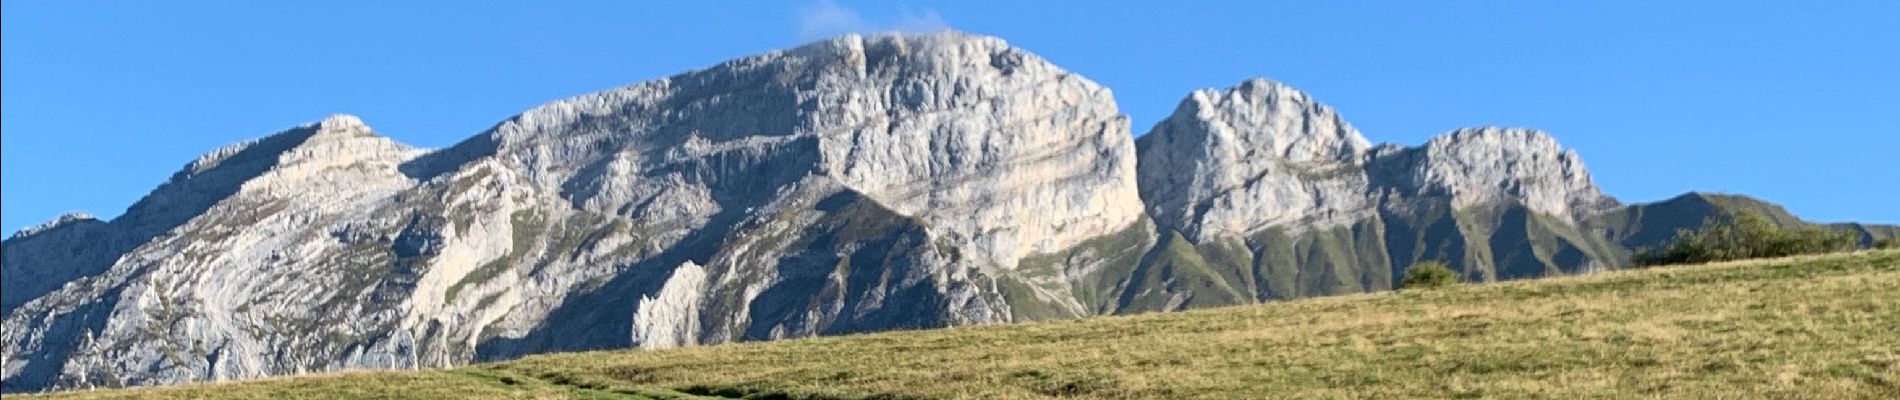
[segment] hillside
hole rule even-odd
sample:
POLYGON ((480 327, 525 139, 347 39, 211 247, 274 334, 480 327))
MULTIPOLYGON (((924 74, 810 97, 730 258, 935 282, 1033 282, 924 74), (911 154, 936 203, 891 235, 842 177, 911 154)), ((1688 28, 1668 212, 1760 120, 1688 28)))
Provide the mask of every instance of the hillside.
POLYGON ((1779 205, 1740 195, 1692 192, 1654 203, 1634 204, 1597 215, 1585 223, 1599 227, 1612 240, 1630 249, 1665 246, 1680 229, 1695 229, 1711 216, 1731 216, 1743 212, 1756 213, 1784 228, 1823 226, 1833 229, 1855 232, 1862 244, 1866 245, 1885 238, 1900 236, 1900 226, 1853 223, 1837 223, 1821 224, 1801 219, 1779 205))
POLYGON ((987 398, 1519 397, 1761 397, 1894 398, 1900 391, 1900 305, 1900 251, 1881 251, 1601 273, 1588 276, 1463 286, 1440 291, 1403 291, 1301 300, 1271 304, 1066 321, 873 334, 663 350, 555 354, 442 371, 353 373, 181 387, 99 391, 39 397, 54 399, 175 398, 695 398, 987 398))

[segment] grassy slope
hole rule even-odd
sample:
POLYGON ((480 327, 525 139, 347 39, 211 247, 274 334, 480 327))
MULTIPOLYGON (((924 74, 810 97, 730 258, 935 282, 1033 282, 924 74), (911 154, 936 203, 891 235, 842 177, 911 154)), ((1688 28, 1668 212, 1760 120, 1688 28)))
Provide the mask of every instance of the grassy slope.
POLYGON ((1887 251, 1606 273, 1582 277, 1465 286, 1437 292, 1388 292, 1186 312, 755 343, 674 350, 558 354, 446 371, 344 374, 168 388, 70 393, 54 398, 664 398, 694 393, 719 397, 806 398, 1034 398, 1050 396, 1097 398, 1417 397, 1757 397, 1900 398, 1900 252, 1887 251))

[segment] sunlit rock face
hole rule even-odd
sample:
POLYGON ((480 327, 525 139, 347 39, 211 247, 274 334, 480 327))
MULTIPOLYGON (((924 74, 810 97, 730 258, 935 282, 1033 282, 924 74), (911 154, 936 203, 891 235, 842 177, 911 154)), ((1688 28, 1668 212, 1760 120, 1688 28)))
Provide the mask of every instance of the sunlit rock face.
POLYGON ((1372 145, 1335 110, 1286 85, 1256 77, 1230 88, 1198 90, 1188 95, 1171 115, 1138 141, 1140 189, 1147 212, 1164 235, 1173 232, 1185 240, 1161 265, 1184 265, 1211 272, 1171 279, 1228 281, 1227 289, 1212 291, 1174 290, 1152 302, 1165 309, 1211 296, 1225 303, 1390 289, 1408 265, 1427 260, 1448 262, 1478 281, 1598 270, 1621 262, 1621 251, 1584 221, 1617 205, 1595 187, 1577 155, 1541 132, 1522 128, 1470 127, 1441 135, 1420 146, 1372 145))
POLYGON ((21 233, 6 242, 5 390, 12 392, 52 388, 176 383, 359 368, 426 368, 550 351, 647 346, 657 347, 1012 320, 1013 314, 993 283, 1026 256, 1070 248, 1090 238, 1121 231, 1142 219, 1131 136, 1107 89, 994 38, 949 32, 931 35, 846 36, 537 107, 448 149, 416 150, 382 138, 356 117, 340 116, 213 152, 189 164, 170 181, 110 223, 78 215, 21 233))
POLYGON ((1365 171, 1370 143, 1331 108, 1286 85, 1262 79, 1252 79, 1230 89, 1201 89, 1189 95, 1173 114, 1142 139, 1140 150, 1142 196, 1158 224, 1203 241, 1224 235, 1241 235, 1276 225, 1329 226, 1361 219, 1374 205, 1365 171))
POLYGON ((1381 178, 1386 186, 1421 196, 1448 196, 1454 207, 1466 207, 1515 200, 1536 213, 1577 219, 1616 205, 1615 201, 1603 195, 1595 185, 1575 150, 1562 148, 1552 136, 1534 129, 1485 126, 1460 129, 1435 137, 1422 146, 1387 157, 1396 166, 1386 170, 1402 172, 1381 178))
MULTIPOLYGON (((535 107, 446 149, 415 149, 384 138, 355 117, 340 115, 205 154, 109 222, 77 213, 19 232, 0 245, 0 388, 7 392, 220 380, 352 369, 434 368, 548 352, 703 345, 740 341, 1185 309, 1389 289, 1411 264, 1428 260, 1448 262, 1471 280, 1509 279, 1614 269, 1634 246, 1652 245, 1720 210, 1707 195, 1650 206, 1620 207, 1596 188, 1578 156, 1535 129, 1487 127, 1458 129, 1415 147, 1373 145, 1334 109, 1285 84, 1253 78, 1229 88, 1197 90, 1138 141, 1106 89, 996 38, 946 32, 928 35, 845 36, 535 107)), ((1868 243, 1900 228, 1856 225, 1868 243)))
POLYGON ((1575 220, 1616 204, 1597 189, 1576 153, 1541 131, 1523 128, 1477 127, 1454 130, 1411 149, 1388 144, 1376 149, 1333 109, 1284 84, 1256 78, 1227 89, 1206 89, 1191 93, 1171 115, 1140 141, 1141 187, 1146 205, 1158 224, 1203 241, 1219 235, 1243 235, 1272 226, 1295 225, 1304 228, 1319 228, 1364 219, 1386 199, 1445 198, 1457 209, 1506 202, 1520 202, 1534 212, 1575 220))

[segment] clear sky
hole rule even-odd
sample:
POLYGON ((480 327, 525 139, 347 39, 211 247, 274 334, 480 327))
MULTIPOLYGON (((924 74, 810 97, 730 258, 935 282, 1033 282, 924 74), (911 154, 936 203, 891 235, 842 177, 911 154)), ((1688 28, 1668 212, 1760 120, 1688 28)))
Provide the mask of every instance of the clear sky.
POLYGON ((1228 86, 1255 75, 1285 81, 1332 105, 1376 142, 1414 144, 1455 127, 1489 124, 1543 128, 1579 151, 1605 191, 1626 201, 1654 201, 1692 190, 1744 193, 1777 202, 1810 219, 1900 223, 1900 1, 1712 2, 1545 2, 1541 1, 1329 2, 1234 1, 1143 4, 1098 1, 792 2, 787 3, 598 1, 526 2, 191 2, 19 0, 0 4, 0 115, 1 226, 8 232, 73 210, 114 217, 194 157, 228 143, 254 138, 337 113, 357 114, 384 135, 418 146, 444 147, 539 103, 664 76, 845 31, 949 28, 998 36, 1111 88, 1140 135, 1193 89, 1228 86))

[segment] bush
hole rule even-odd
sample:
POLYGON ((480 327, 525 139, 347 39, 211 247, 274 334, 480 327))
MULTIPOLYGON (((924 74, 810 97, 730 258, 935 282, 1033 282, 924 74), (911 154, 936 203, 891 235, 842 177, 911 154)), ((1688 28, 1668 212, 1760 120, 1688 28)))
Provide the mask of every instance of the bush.
POLYGON ((1423 261, 1413 265, 1406 270, 1404 278, 1401 283, 1400 289, 1428 289, 1445 287, 1459 283, 1460 279, 1459 274, 1444 263, 1436 261, 1423 261))
POLYGON ((1743 211, 1726 217, 1710 216, 1695 230, 1680 230, 1670 244, 1663 248, 1639 251, 1631 260, 1638 266, 1702 263, 1742 259, 1776 257, 1852 250, 1858 247, 1858 236, 1851 232, 1831 230, 1819 227, 1783 229, 1757 212, 1743 211))
POLYGON ((1874 243, 1874 248, 1885 249, 1900 249, 1900 237, 1890 237, 1888 238, 1882 239, 1874 243))

